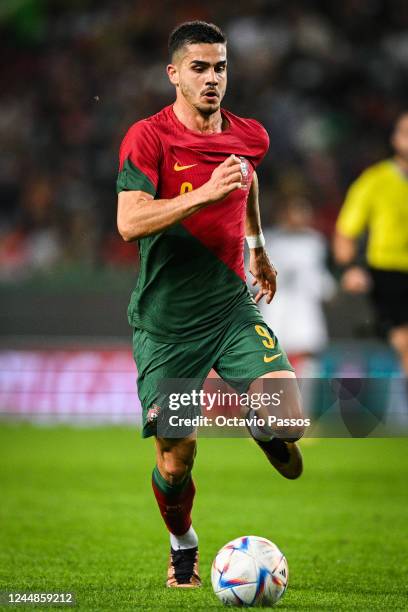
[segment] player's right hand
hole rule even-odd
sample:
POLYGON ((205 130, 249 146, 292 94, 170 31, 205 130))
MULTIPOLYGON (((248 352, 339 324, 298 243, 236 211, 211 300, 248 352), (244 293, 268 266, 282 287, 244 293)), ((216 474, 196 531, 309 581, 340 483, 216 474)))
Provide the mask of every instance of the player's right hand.
POLYGON ((212 174, 210 179, 200 188, 202 190, 206 203, 213 203, 222 200, 233 191, 242 187, 241 161, 236 155, 231 155, 226 160, 216 167, 212 174))

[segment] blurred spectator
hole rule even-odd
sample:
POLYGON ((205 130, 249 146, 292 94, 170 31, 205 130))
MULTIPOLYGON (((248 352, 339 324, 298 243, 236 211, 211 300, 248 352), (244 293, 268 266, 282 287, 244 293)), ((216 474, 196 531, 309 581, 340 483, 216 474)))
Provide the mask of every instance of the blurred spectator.
POLYGON ((322 301, 330 299, 335 292, 335 282, 326 268, 327 248, 325 240, 321 234, 312 228, 313 210, 308 200, 299 196, 290 198, 281 209, 278 225, 264 232, 268 254, 278 272, 278 290, 271 304, 260 301, 260 307, 265 320, 274 331, 287 352, 293 357, 307 357, 315 355, 324 349, 328 340, 325 318, 322 308, 322 301))
POLYGON ((27 177, 22 187, 19 217, 16 225, 5 226, 0 234, 0 279, 3 280, 24 278, 34 271, 49 269, 59 261, 62 253, 60 240, 54 218, 54 194, 50 177, 45 175, 27 177))

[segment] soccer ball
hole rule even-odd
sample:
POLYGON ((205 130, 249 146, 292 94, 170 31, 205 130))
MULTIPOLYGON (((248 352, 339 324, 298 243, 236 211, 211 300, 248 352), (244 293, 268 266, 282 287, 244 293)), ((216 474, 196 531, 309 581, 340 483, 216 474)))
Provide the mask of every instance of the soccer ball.
POLYGON ((288 582, 288 565, 285 557, 275 544, 265 538, 254 536, 242 536, 224 545, 217 554, 212 565, 211 574, 212 585, 216 595, 225 605, 240 606, 272 606, 282 597, 285 592, 288 582))

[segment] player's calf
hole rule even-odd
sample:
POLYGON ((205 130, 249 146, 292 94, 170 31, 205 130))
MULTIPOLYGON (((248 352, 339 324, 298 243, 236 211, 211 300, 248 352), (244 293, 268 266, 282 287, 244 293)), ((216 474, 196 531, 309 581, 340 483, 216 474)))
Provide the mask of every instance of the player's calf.
POLYGON ((247 416, 248 430, 269 461, 281 475, 289 479, 296 479, 302 474, 303 464, 301 452, 295 442, 304 435, 305 429, 301 399, 295 375, 291 372, 274 372, 253 382, 250 389, 253 393, 261 391, 266 396, 274 399, 273 404, 262 405, 256 410, 250 410, 247 416))
POLYGON ((288 479, 296 479, 300 477, 303 471, 303 459, 297 443, 284 441, 279 438, 273 438, 266 441, 260 441, 255 439, 255 441, 262 450, 270 463, 281 475, 288 479))
POLYGON ((156 440, 157 458, 157 463, 152 476, 152 487, 163 519, 169 531, 171 544, 167 583, 167 587, 197 587, 202 585, 198 572, 198 539, 192 525, 191 514, 195 492, 195 487, 191 475, 191 471, 196 451, 196 444, 194 436, 188 438, 171 440, 159 438, 156 440))

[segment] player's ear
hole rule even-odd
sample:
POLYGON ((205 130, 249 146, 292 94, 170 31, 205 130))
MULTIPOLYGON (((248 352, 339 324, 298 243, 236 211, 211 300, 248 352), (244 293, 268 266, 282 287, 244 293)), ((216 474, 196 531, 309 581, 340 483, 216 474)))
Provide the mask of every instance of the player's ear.
POLYGON ((178 86, 179 84, 179 78, 178 71, 177 67, 173 64, 169 64, 167 67, 167 73, 170 81, 173 85, 178 86))

